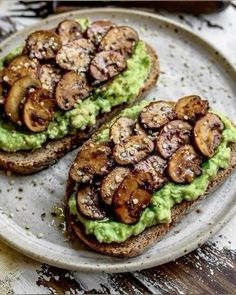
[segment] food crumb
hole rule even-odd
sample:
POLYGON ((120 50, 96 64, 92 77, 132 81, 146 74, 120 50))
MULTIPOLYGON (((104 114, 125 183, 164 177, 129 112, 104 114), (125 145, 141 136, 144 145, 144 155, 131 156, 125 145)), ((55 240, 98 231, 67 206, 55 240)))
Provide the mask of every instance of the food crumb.
POLYGON ((38 233, 37 235, 37 239, 38 238, 40 239, 44 237, 44 234, 42 233, 38 233))

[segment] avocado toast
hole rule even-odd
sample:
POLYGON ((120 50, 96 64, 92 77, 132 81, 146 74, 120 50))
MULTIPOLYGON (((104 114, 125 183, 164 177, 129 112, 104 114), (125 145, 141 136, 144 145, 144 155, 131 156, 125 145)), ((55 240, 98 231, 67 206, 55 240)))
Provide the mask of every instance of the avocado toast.
POLYGON ((16 54, 6 57, 1 72, 1 91, 2 112, 0 120, 0 168, 24 174, 29 174, 40 170, 54 163, 73 148, 78 146, 94 132, 102 123, 111 118, 125 105, 137 100, 143 92, 149 89, 155 84, 159 74, 158 58, 152 48, 139 38, 137 32, 127 26, 119 26, 107 20, 99 20, 89 24, 88 20, 63 20, 55 29, 32 32, 27 38, 23 49, 18 50, 16 54))
POLYGON ((183 97, 176 102, 164 101, 143 101, 125 109, 117 116, 98 130, 87 142, 83 144, 70 170, 67 187, 66 212, 68 228, 74 231, 77 236, 87 245, 95 251, 112 256, 125 257, 131 257, 139 254, 163 236, 173 223, 179 220, 196 201, 206 196, 211 190, 216 188, 236 166, 236 129, 232 122, 224 116, 210 109, 207 101, 195 95, 183 97))

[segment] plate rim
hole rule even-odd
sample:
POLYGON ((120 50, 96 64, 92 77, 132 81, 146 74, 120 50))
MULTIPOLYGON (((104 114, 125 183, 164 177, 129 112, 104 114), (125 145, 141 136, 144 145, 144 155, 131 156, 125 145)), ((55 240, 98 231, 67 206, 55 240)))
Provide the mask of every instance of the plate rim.
MULTIPOLYGON (((206 225, 201 228, 202 234, 197 240, 193 240, 188 246, 187 251, 182 253, 179 250, 171 253, 171 258, 166 257, 159 259, 157 264, 156 259, 149 258, 144 261, 140 260, 127 263, 125 258, 121 258, 124 262, 116 264, 114 261, 110 264, 108 259, 104 264, 94 264, 90 266, 84 262, 70 263, 66 263, 53 257, 43 255, 35 252, 30 243, 26 245, 22 245, 20 240, 10 238, 10 230, 1 225, 5 225, 1 218, 0 219, 0 239, 8 245, 21 253, 42 263, 46 263, 58 267, 73 270, 87 272, 118 272, 135 271, 160 265, 176 259, 198 248, 199 244, 203 244, 210 237, 222 228, 233 216, 236 212, 236 199, 234 204, 227 213, 227 215, 223 215, 219 222, 213 226, 206 225)), ((142 11, 135 9, 130 10, 122 8, 95 8, 91 9, 84 9, 71 11, 56 15, 51 16, 23 29, 13 34, 0 43, 0 50, 11 42, 11 40, 24 33, 26 33, 30 30, 36 28, 42 24, 46 24, 50 21, 64 18, 75 15, 81 16, 92 13, 97 14, 104 12, 117 13, 121 13, 152 18, 164 23, 172 25, 179 28, 183 31, 189 34, 199 41, 203 42, 207 48, 214 51, 221 60, 221 63, 230 70, 230 76, 232 75, 236 77, 236 69, 230 60, 226 57, 224 55, 221 50, 203 37, 184 25, 177 22, 166 17, 153 13, 142 11)))

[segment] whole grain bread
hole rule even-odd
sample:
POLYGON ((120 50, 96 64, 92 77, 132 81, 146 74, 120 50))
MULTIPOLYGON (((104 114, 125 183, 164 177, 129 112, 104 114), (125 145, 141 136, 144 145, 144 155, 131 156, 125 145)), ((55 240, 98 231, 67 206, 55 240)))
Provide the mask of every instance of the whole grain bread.
MULTIPOLYGON (((30 174, 39 171, 52 165, 63 156, 71 150, 81 145, 101 124, 115 116, 117 112, 124 108, 124 104, 113 108, 109 113, 102 114, 98 117, 95 125, 91 128, 84 130, 85 131, 80 130, 74 135, 67 136, 61 139, 48 141, 44 146, 38 149, 33 151, 29 151, 7 152, 0 150, 0 168, 6 170, 11 171, 22 174, 30 174)), ((159 65, 158 58, 154 50, 150 46, 146 44, 148 54, 149 54, 151 62, 150 72, 143 86, 139 90, 139 91, 133 99, 132 102, 137 101, 141 98, 143 92, 148 91, 156 82, 159 75, 159 65)))
MULTIPOLYGON (((147 229, 143 232, 136 236, 132 236, 125 241, 121 243, 99 243, 95 237, 86 235, 84 231, 83 225, 78 222, 74 217, 69 214, 69 210, 67 205, 66 212, 66 216, 68 228, 69 231, 73 231, 85 244, 95 251, 104 254, 112 256, 121 257, 131 257, 136 256, 152 245, 152 244, 161 239, 170 228, 174 224, 179 221, 196 202, 201 199, 207 196, 207 194, 215 189, 219 185, 220 185, 236 166, 236 143, 231 144, 231 151, 232 151, 230 160, 229 165, 227 169, 220 169, 217 175, 209 184, 205 192, 201 197, 194 201, 183 201, 179 204, 175 205, 172 209, 171 213, 172 219, 171 223, 165 224, 158 224, 147 229)), ((69 177, 67 185, 67 200, 72 195, 74 188, 75 183, 69 177)))

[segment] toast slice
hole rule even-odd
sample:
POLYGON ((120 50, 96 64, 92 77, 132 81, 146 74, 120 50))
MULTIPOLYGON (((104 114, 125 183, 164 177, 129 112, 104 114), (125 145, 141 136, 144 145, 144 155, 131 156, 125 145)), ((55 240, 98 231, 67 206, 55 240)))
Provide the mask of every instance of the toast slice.
MULTIPOLYGON (((156 242, 161 239, 170 228, 177 222, 198 202, 199 198, 193 201, 183 201, 179 204, 175 205, 172 209, 172 214, 171 212, 172 219, 171 223, 167 224, 158 224, 146 229, 145 231, 136 236, 132 236, 125 241, 121 243, 99 243, 94 237, 86 235, 83 229, 83 225, 76 221, 76 223, 74 217, 70 215, 68 207, 66 209, 66 215, 68 227, 69 231, 73 230, 78 237, 88 246, 95 251, 104 254, 112 256, 121 257, 127 257, 125 258, 136 256, 142 252, 156 242)), ((231 144, 231 156, 228 168, 219 170, 217 175, 209 184, 204 194, 200 198, 201 199, 205 197, 219 185, 220 185, 236 166, 236 143, 231 144)), ((72 179, 69 178, 67 188, 67 198, 69 198, 73 191, 74 183, 72 179)))
MULTIPOLYGON (((49 141, 41 148, 34 151, 7 152, 0 150, 0 168, 22 174, 30 174, 41 170, 50 166, 54 164, 62 157, 68 152, 82 144, 101 124, 110 119, 120 110, 125 107, 124 105, 120 105, 113 108, 111 112, 100 115, 97 119, 96 125, 89 129, 84 131, 80 130, 74 135, 67 136, 57 140, 53 140, 49 141)), ((159 67, 158 58, 154 50, 150 46, 146 44, 148 54, 149 54, 151 62, 150 72, 143 86, 139 90, 139 91, 133 99, 132 102, 137 101, 141 98, 142 93, 149 90, 150 88, 154 86, 156 82, 159 75, 159 67)))

